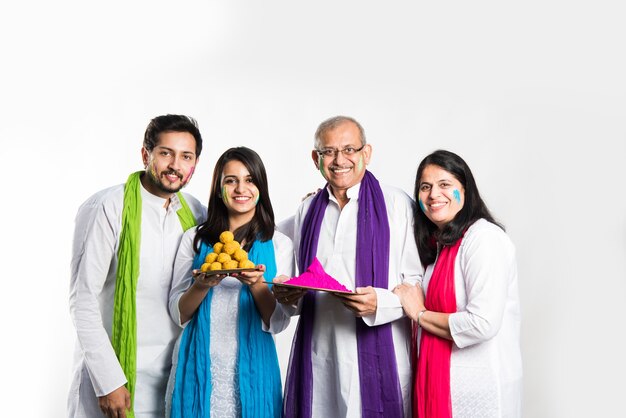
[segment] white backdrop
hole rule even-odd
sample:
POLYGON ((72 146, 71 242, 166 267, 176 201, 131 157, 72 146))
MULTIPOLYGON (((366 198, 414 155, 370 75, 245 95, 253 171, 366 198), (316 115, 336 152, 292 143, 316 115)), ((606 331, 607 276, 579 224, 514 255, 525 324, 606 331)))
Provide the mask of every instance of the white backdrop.
MULTIPOLYGON (((461 154, 473 169, 483 196, 498 219, 504 223, 517 248, 523 313, 524 405, 525 417, 562 417, 615 416, 623 399, 626 368, 622 345, 626 283, 626 201, 624 167, 626 148, 625 6, 618 1, 471 1, 417 2, 331 1, 299 2, 282 0, 177 2, 151 1, 93 3, 67 0, 4 2, 0 7, 0 147, 5 175, 0 221, 3 269, 1 416, 64 417, 75 335, 68 311, 69 266, 73 218, 80 203, 93 192, 124 181, 130 172, 141 168, 140 148, 144 129, 152 116, 179 112, 197 117, 206 144, 189 192, 206 202, 214 160, 229 146, 246 145, 258 151, 266 163, 277 220, 291 216, 302 196, 323 183, 309 159, 313 133, 319 121, 336 114, 352 115, 362 123, 373 149, 372 171, 385 183, 397 185, 411 194, 418 161, 434 149, 445 148, 461 154)), ((282 365, 286 362, 291 334, 278 337, 282 365)))

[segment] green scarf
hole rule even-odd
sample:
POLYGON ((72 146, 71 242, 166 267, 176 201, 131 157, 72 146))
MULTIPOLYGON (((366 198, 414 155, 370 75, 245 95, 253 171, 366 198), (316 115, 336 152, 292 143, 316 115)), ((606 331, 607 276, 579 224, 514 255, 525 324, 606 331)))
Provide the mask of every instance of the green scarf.
MULTIPOLYGON (((134 394, 136 375, 137 330, 136 305, 136 290, 139 273, 142 206, 140 177, 144 172, 139 170, 129 176, 124 188, 124 192, 122 216, 122 225, 119 244, 113 317, 112 344, 122 368, 128 381, 127 386, 131 396, 131 409, 127 415, 128 418, 134 418, 134 394)), ((196 221, 187 203, 184 199, 182 193, 178 192, 177 196, 182 206, 177 212, 182 227, 184 231, 196 225, 196 221)))

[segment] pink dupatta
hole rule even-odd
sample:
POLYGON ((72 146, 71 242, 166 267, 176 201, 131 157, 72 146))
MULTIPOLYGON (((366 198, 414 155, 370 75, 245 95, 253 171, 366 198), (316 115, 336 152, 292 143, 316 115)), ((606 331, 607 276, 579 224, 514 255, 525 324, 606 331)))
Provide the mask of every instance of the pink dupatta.
MULTIPOLYGON (((414 416, 421 418, 452 418, 452 411, 450 389, 450 362, 452 347, 452 341, 438 337, 422 329, 414 387, 413 406, 414 416)), ((425 308, 430 311, 448 313, 456 313, 456 303, 454 273, 455 261, 462 239, 461 237, 453 246, 444 246, 441 251, 435 264, 433 273, 430 280, 425 298, 425 308)))

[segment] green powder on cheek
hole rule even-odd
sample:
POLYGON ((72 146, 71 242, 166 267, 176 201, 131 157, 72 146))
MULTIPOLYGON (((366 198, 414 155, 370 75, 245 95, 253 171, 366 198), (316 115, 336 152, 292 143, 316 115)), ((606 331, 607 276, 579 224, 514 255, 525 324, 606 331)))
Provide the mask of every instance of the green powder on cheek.
POLYGON ((222 189, 222 198, 224 202, 228 201, 228 196, 227 191, 225 186, 223 186, 222 189))
POLYGON ((318 157, 318 164, 319 170, 322 175, 324 178, 324 179, 328 180, 328 178, 325 171, 323 163, 323 159, 320 155, 320 157, 318 157))
POLYGON ((361 155, 358 162, 358 170, 359 172, 363 171, 364 165, 364 163, 363 156, 361 155))

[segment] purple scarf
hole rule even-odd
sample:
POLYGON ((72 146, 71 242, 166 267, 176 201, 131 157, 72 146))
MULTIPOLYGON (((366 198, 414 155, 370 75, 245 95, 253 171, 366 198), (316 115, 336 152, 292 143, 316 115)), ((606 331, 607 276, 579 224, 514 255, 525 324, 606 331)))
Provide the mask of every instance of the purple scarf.
MULTIPOLYGON (((403 417, 403 405, 390 323, 372 327, 367 326, 361 318, 356 318, 356 326, 362 409, 362 417, 403 417)), ((370 172, 366 171, 359 190, 358 207, 355 280, 357 287, 371 286, 388 289, 389 243, 390 233, 384 197, 378 181, 370 172)), ((315 293, 311 290, 303 297, 300 317, 292 349, 291 360, 288 372, 284 400, 285 416, 289 418, 296 417, 308 418, 312 416, 312 374, 311 351, 312 334, 315 312, 315 293)), ((322 191, 315 196, 305 217, 302 227, 298 263, 299 270, 304 272, 316 255, 320 229, 329 198, 326 186, 322 191)))

